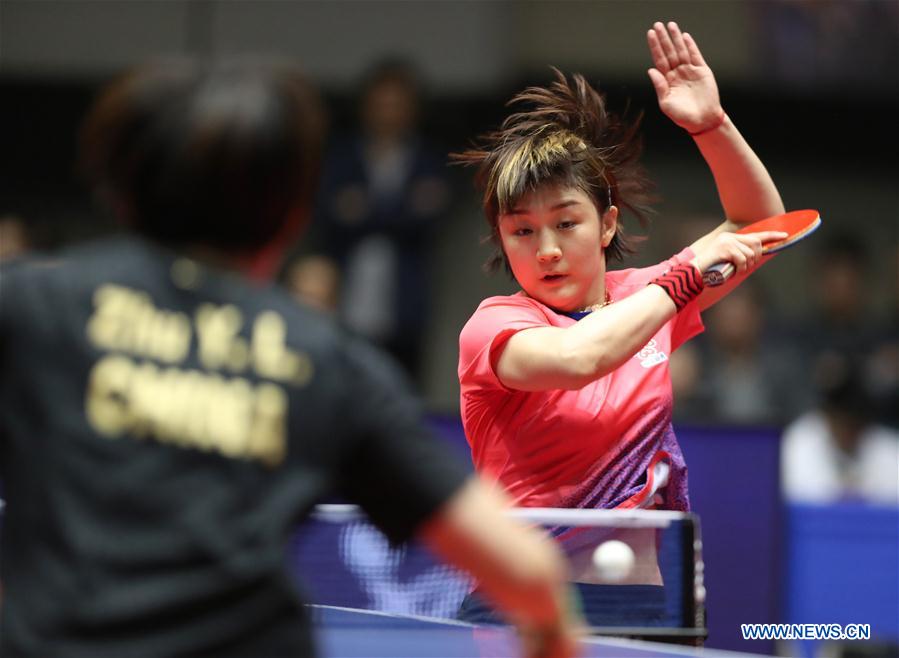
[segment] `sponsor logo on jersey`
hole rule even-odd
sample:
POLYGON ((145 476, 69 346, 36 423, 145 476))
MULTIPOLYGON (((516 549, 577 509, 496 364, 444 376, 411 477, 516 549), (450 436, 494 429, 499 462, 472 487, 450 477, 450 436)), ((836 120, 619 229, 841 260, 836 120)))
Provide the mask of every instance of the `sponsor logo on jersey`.
POLYGON ((668 356, 662 351, 658 349, 656 340, 652 339, 633 357, 638 360, 643 368, 650 368, 660 364, 668 360, 668 356))

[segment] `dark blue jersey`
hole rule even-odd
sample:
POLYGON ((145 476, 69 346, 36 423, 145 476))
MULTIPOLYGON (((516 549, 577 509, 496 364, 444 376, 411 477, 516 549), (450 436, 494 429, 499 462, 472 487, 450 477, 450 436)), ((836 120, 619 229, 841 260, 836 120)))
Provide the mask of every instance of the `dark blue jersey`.
POLYGON ((459 487, 464 477, 425 430, 421 408, 390 361, 340 332, 328 319, 302 306, 277 288, 251 283, 235 273, 212 268, 136 238, 123 237, 77 247, 52 260, 15 263, 0 270, 0 472, 6 501, 0 570, 3 586, 1 654, 50 656, 229 655, 303 655, 311 652, 309 629, 300 621, 301 599, 285 572, 285 545, 296 525, 322 497, 337 495, 361 505, 392 540, 403 541, 459 487))

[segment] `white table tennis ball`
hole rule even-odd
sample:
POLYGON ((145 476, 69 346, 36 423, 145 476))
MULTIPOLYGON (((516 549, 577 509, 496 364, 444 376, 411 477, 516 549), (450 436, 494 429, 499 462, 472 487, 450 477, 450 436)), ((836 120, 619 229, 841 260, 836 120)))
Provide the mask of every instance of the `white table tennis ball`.
POLYGON ((628 544, 618 540, 609 540, 599 545, 593 553, 592 558, 594 566, 598 573, 603 579, 614 582, 622 580, 630 574, 635 564, 635 554, 628 544))

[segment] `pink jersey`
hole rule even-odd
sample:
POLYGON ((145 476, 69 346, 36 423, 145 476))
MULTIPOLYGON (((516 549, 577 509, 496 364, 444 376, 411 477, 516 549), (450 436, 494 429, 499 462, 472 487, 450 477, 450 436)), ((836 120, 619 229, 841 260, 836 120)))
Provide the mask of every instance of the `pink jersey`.
MULTIPOLYGON (((520 293, 485 299, 461 331, 459 370, 462 420, 476 469, 486 478, 500 482, 518 506, 600 508, 631 507, 653 503, 668 509, 688 509, 686 467, 671 424, 672 396, 668 357, 677 347, 703 330, 697 303, 691 303, 662 327, 646 345, 617 370, 577 390, 519 391, 506 388, 496 376, 495 366, 504 345, 513 334, 523 329, 548 326, 567 327, 577 322, 520 293), (654 466, 660 461, 666 464, 667 485, 656 495, 653 480, 654 466)), ((644 288, 648 282, 675 264, 690 260, 694 254, 687 248, 674 257, 653 267, 607 272, 606 286, 612 300, 620 300, 644 288)))

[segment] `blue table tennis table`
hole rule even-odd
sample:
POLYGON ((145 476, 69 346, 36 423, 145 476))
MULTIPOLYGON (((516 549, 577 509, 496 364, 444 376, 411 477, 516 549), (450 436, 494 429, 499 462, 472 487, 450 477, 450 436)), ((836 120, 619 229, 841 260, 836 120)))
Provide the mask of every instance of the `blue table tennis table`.
MULTIPOLYGON (((460 622, 398 615, 341 607, 309 605, 307 609, 312 622, 320 655, 324 658, 518 658, 522 655, 514 631, 507 628, 495 626, 478 626, 460 622)), ((609 638, 587 638, 581 641, 582 658, 677 658, 683 656, 698 658, 744 658, 755 654, 748 654, 634 640, 609 638)))

